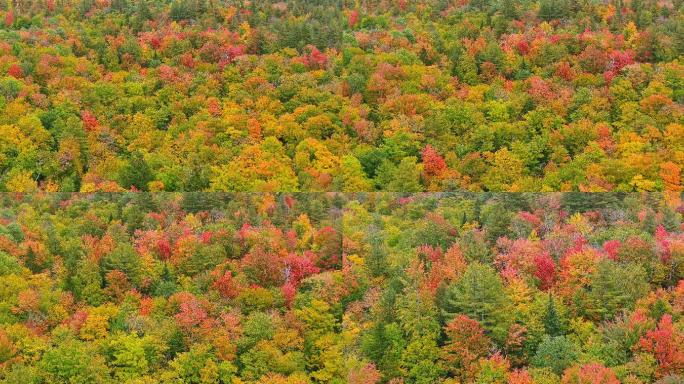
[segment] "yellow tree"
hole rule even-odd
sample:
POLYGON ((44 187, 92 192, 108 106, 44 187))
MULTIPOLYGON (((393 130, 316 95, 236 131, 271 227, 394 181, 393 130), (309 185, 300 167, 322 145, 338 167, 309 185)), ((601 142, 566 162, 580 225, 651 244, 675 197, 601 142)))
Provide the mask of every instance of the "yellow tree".
POLYGON ((309 191, 324 191, 329 189, 334 177, 339 173, 339 160, 324 144, 314 138, 309 138, 304 140, 297 145, 294 160, 295 167, 298 173, 302 189, 309 191))
POLYGON ((299 190, 297 179, 293 169, 291 160, 287 156, 281 142, 273 137, 268 137, 262 143, 245 147, 240 154, 230 162, 224 165, 213 167, 213 174, 210 189, 216 191, 269 191, 292 192, 299 190))

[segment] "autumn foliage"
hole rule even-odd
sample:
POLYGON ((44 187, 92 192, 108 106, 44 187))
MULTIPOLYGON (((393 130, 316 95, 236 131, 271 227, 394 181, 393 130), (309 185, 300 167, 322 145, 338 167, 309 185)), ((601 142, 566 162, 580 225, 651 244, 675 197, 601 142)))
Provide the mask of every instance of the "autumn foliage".
POLYGON ((0 191, 16 192, 217 191, 245 192, 396 191, 681 191, 684 162, 680 15, 678 2, 646 0, 635 1, 575 2, 566 0, 500 1, 343 1, 271 0, 249 1, 205 0, 39 0, 27 2, 8 1, 0 5, 0 155, 0 191))

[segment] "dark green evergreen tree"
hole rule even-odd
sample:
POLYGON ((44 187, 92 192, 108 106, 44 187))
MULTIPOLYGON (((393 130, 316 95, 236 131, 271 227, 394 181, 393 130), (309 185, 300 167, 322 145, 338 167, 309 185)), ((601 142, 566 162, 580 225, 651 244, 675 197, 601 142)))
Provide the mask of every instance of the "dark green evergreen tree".
POLYGON ((543 318, 544 329, 546 334, 553 337, 560 336, 564 334, 562 327, 556 308, 552 295, 549 292, 548 297, 548 302, 546 312, 543 318))

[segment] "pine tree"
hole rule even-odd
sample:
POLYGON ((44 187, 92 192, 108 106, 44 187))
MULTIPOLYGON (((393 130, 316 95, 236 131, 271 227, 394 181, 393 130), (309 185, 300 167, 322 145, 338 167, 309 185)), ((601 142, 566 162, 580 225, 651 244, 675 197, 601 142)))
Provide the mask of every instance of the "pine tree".
POLYGON ((139 152, 135 152, 131 157, 130 161, 124 168, 119 176, 119 179, 121 186, 127 189, 134 187, 139 190, 146 191, 148 190, 147 184, 154 179, 152 172, 147 163, 139 152))
POLYGON ((35 253, 32 247, 29 247, 25 258, 25 266, 33 273, 38 273, 42 269, 41 266, 38 261, 35 253))
POLYGON ((484 327, 494 340, 501 341, 505 339, 508 328, 508 317, 506 305, 509 301, 504 292, 502 283, 497 273, 492 267, 475 262, 469 265, 463 275, 456 284, 447 287, 440 300, 443 317, 447 322, 459 314, 464 314, 475 320, 484 327))
POLYGON ((559 318, 553 298, 552 294, 550 292, 548 295, 548 302, 546 312, 543 318, 544 329, 546 334, 552 337, 559 336, 564 334, 559 318))

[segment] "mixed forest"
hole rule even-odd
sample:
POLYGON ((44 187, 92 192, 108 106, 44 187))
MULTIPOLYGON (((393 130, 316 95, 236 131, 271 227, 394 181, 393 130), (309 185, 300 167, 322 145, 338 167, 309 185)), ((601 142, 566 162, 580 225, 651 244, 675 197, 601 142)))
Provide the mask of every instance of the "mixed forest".
POLYGON ((50 0, 7 0, 0 3, 0 190, 13 192, 214 191, 395 191, 680 191, 684 160, 684 17, 682 0, 50 0))
POLYGON ((684 376, 684 0, 6 0, 0 2, 0 384, 682 384, 684 376))
POLYGON ((429 384, 433 383, 526 384, 675 384, 684 381, 684 204, 677 194, 468 194, 464 193, 268 194, 155 193, 101 194, 3 194, 0 215, 0 381, 9 384, 212 384, 429 384))

